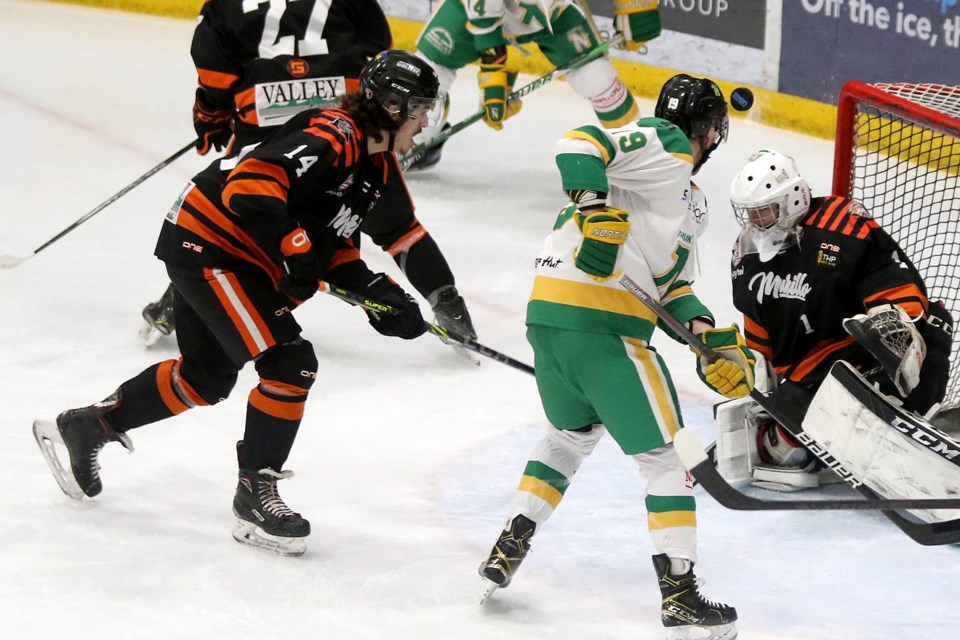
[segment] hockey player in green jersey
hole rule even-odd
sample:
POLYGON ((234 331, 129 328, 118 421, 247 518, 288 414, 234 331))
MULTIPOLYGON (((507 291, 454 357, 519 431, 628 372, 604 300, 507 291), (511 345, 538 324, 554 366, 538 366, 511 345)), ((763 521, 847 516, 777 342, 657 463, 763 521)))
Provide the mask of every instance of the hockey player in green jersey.
MULTIPOLYGON (((520 110, 520 102, 507 100, 518 74, 508 60, 507 45, 535 43, 551 64, 561 69, 577 58, 601 44, 577 0, 443 0, 417 40, 417 53, 433 65, 440 78, 442 91, 448 92, 460 68, 479 60, 478 82, 485 123, 495 130, 501 130, 505 121, 520 110)), ((568 72, 566 78, 573 89, 590 102, 601 124, 609 128, 618 127, 637 119, 638 107, 608 58, 601 57, 568 72)), ((617 0, 615 8, 617 30, 631 47, 656 37, 662 32, 657 0, 617 0)), ((428 150, 413 162, 413 168, 425 168, 438 163, 441 152, 441 145, 428 150)))
POLYGON ((654 116, 611 131, 588 125, 568 132, 558 143, 556 160, 570 204, 560 214, 535 263, 536 275, 527 313, 527 336, 534 350, 537 385, 550 427, 528 460, 504 529, 480 571, 490 591, 508 585, 530 547, 530 538, 557 507, 576 470, 607 430, 645 476, 648 525, 657 554, 652 558, 662 594, 661 621, 675 637, 686 637, 692 626, 704 628, 712 639, 736 638, 736 609, 703 598, 692 568, 697 559, 695 502, 689 477, 672 447, 672 437, 683 425, 678 398, 665 362, 650 344, 658 318, 616 282, 622 272, 659 297, 662 305, 723 357, 713 365, 697 359, 697 371, 708 386, 728 398, 746 396, 752 387, 754 359, 736 325, 715 329, 712 313, 698 300, 690 285, 695 267, 689 258, 696 238, 691 178, 728 134, 727 104, 715 82, 679 74, 663 85, 654 116))

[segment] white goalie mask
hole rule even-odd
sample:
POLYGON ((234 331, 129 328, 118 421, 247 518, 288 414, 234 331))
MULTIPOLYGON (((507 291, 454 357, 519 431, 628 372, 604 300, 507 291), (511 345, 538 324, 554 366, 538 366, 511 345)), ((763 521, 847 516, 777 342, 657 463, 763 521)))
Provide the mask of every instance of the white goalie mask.
POLYGON ((738 239, 740 254, 758 253, 761 260, 765 262, 773 258, 779 251, 795 244, 799 236, 798 223, 809 210, 811 198, 809 185, 799 173, 795 161, 790 157, 775 151, 761 150, 755 152, 733 180, 731 187, 731 203, 736 219, 743 229, 738 239))

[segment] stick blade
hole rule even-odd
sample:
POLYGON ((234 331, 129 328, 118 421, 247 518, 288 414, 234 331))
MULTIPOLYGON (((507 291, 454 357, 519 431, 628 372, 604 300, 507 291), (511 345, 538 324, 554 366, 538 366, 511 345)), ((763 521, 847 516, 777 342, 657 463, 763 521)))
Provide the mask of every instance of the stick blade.
POLYGON ((36 254, 32 253, 26 256, 20 257, 9 255, 0 255, 0 269, 10 269, 16 267, 31 258, 36 254))
POLYGON ((685 467, 691 471, 696 467, 704 462, 709 462, 709 457, 698 438, 690 429, 682 428, 674 434, 673 441, 675 449, 685 467))

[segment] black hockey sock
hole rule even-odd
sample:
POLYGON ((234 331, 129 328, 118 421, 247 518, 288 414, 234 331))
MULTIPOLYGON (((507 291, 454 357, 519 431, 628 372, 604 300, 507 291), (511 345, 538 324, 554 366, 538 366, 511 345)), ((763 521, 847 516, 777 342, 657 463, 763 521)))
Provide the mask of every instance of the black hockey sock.
POLYGON ((180 399, 174 390, 171 373, 176 361, 170 360, 152 366, 120 386, 118 390, 118 402, 116 407, 105 415, 105 419, 118 433, 159 421, 185 411, 191 407, 180 399))
POLYGON ((251 393, 248 401, 246 423, 242 449, 239 455, 240 468, 255 470, 270 468, 278 472, 282 470, 296 437, 302 417, 306 395, 289 396, 273 393, 258 386, 251 393))

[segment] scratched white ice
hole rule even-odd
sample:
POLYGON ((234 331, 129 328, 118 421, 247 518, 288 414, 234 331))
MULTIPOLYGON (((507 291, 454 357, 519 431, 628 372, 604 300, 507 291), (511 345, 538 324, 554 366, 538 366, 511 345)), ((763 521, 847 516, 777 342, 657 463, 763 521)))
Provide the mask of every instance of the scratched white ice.
MULTIPOLYGON (((140 309, 165 289, 165 272, 151 253, 164 214, 187 180, 208 162, 191 152, 13 271, 0 272, 0 362, 2 515, 0 633, 4 638, 284 638, 291 637, 491 640, 501 638, 654 639, 662 636, 639 477, 612 442, 605 442, 583 466, 556 515, 544 526, 515 582, 481 610, 476 568, 495 540, 530 448, 546 427, 532 377, 488 359, 477 368, 429 335, 409 343, 376 335, 359 311, 327 296, 310 301, 298 314, 322 365, 289 466, 297 477, 280 485, 285 499, 313 522, 307 555, 294 560, 238 546, 230 537, 235 470, 234 441, 241 436, 246 393, 256 380, 247 369, 229 401, 133 432, 134 455, 113 444, 102 452, 104 493, 93 501, 72 502, 56 487, 29 432, 32 420, 101 399, 158 359, 177 357, 173 341, 146 352, 137 338, 140 309)), ((193 23, 17 0, 0 1, 0 176, 0 253, 22 257, 192 139, 190 109, 196 77, 188 52, 193 23)), ((707 595, 737 605, 745 639, 891 640, 950 637, 960 623, 956 602, 958 549, 919 547, 875 513, 736 513, 699 494, 700 564, 707 595)), ((521 113, 497 135, 479 123, 451 139, 438 170, 409 178, 419 217, 442 246, 470 305, 482 343, 529 363, 523 323, 533 257, 564 199, 552 157, 553 142, 569 128, 594 121, 588 106, 560 81, 529 95, 521 113)), ((793 154, 819 194, 829 189, 832 144, 736 119, 730 137, 697 179, 712 203, 698 290, 722 322, 735 321, 726 266, 736 227, 725 199, 730 179, 752 150, 768 146, 793 154)), ((690 351, 661 337, 656 341, 671 365, 689 426, 712 440, 711 405, 718 399, 698 381, 690 351)), ((474 73, 466 69, 454 88, 454 121, 476 109, 474 73)), ((367 253, 373 268, 397 272, 392 262, 376 250, 367 253)))

